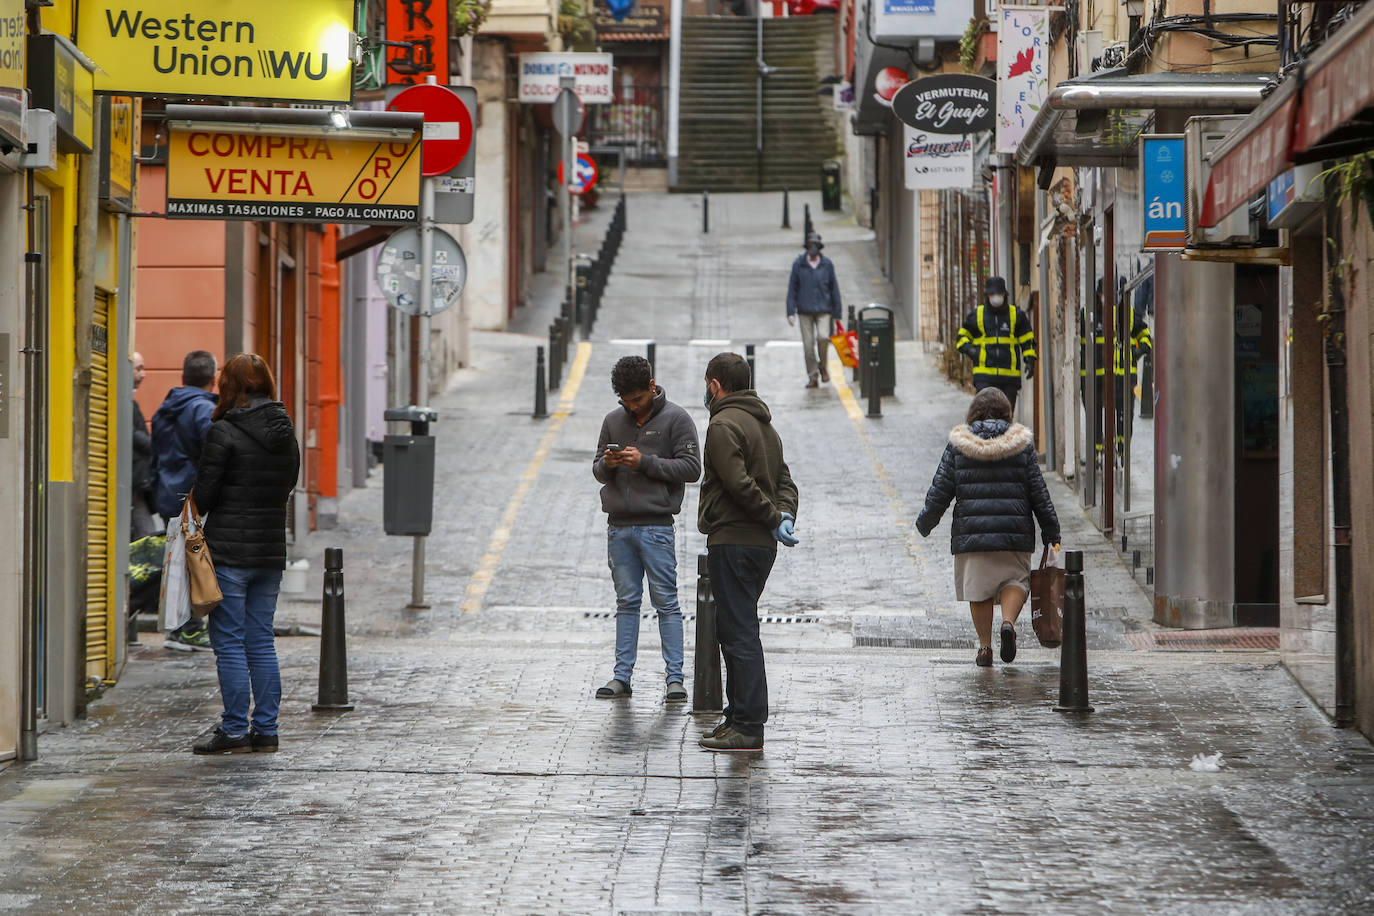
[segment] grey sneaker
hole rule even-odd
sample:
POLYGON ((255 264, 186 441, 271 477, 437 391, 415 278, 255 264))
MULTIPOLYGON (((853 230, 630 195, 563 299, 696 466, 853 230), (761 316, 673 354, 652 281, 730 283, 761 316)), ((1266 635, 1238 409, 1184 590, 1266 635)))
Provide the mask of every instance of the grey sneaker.
POLYGON ((207 628, 201 627, 191 632, 186 632, 186 628, 167 633, 164 643, 164 648, 182 651, 212 651, 207 628))
POLYGON ((617 679, 613 679, 604 686, 597 689, 595 694, 598 699, 612 699, 631 696, 632 692, 630 685, 623 682, 617 679))
POLYGON ((728 721, 724 720, 711 730, 702 732, 702 738, 714 738, 719 736, 730 728, 728 721))
POLYGON ((688 697, 687 691, 681 682, 669 682, 666 687, 665 698, 665 702, 676 702, 685 701, 688 697))
POLYGON ((698 742, 703 749, 716 752, 755 752, 763 750, 763 737, 745 735, 727 726, 724 732, 715 737, 703 738, 698 742))

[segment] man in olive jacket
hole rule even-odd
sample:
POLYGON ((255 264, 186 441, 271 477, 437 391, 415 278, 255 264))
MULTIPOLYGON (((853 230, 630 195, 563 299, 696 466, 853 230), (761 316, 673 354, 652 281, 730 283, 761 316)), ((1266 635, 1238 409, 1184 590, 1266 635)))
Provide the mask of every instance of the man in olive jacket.
POLYGON ((751 387, 749 364, 736 353, 721 353, 707 365, 705 403, 711 413, 704 449, 705 472, 699 500, 699 530, 707 535, 709 576, 716 607, 716 630, 725 664, 727 702, 722 723, 702 738, 701 747, 714 751, 756 751, 762 749, 768 706, 765 668, 758 621, 758 602, 774 562, 777 542, 791 547, 799 542, 793 531, 799 496, 784 460, 782 442, 772 426, 770 410, 751 387))

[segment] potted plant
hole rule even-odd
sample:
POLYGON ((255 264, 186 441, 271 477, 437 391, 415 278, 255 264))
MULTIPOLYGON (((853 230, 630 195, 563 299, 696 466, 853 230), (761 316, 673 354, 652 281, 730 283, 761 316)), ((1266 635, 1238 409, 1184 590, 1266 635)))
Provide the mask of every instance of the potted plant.
POLYGON ((462 37, 476 33, 481 27, 489 15, 493 0, 452 0, 451 13, 454 25, 453 37, 462 37))

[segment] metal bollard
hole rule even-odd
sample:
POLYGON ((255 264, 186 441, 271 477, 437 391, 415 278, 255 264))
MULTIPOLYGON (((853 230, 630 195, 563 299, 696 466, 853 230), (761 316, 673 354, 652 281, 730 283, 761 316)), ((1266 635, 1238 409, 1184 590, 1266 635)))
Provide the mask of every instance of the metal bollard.
POLYGON ((790 229, 789 202, 789 191, 785 185, 783 193, 783 208, 781 229, 790 229))
POLYGON ((543 346, 538 346, 537 350, 535 374, 535 391, 534 408, 532 416, 535 419, 546 419, 548 416, 546 398, 545 373, 545 356, 543 346))
POLYGON ((716 634, 715 617, 715 603, 711 594, 707 554, 703 553, 698 556, 698 568, 693 686, 693 713, 705 713, 718 712, 723 709, 723 692, 721 678, 721 656, 716 634))
POLYGON ((756 388, 755 361, 755 344, 746 344, 746 360, 749 368, 750 376, 750 388, 756 388))
POLYGON ((812 223, 810 214, 809 203, 804 203, 803 248, 805 245, 807 236, 812 232, 812 223))
POLYGON ((1081 551, 1066 551, 1065 556, 1065 587, 1063 617, 1063 633, 1060 651, 1060 696, 1055 711, 1070 713, 1091 713, 1093 709, 1089 702, 1086 661, 1085 602, 1083 571, 1083 555, 1081 551))
POLYGON ((342 548, 327 548, 325 552, 325 568, 323 589, 318 702, 312 705, 312 710, 318 712, 341 712, 355 709, 348 699, 345 620, 345 601, 342 548))
POLYGON ((709 233, 709 191, 702 191, 702 198, 703 226, 702 231, 704 234, 709 233))
MULTIPOLYGON (((848 305, 848 330, 856 332, 855 343, 857 347, 857 335, 858 327, 856 321, 856 311, 854 305, 848 305)), ((853 368, 852 373, 852 381, 859 382, 862 369, 862 363, 858 359, 859 354, 855 353, 856 364, 853 368)))
POLYGON ((647 343, 646 352, 646 358, 650 365, 652 375, 653 372, 656 365, 656 343, 651 341, 647 343))
POLYGON ((559 352, 560 346, 558 321, 554 321, 549 328, 548 371, 548 387, 550 391, 557 389, 560 383, 561 367, 559 363, 559 352))
POLYGON ((869 356, 866 383, 868 398, 868 405, 867 418, 878 418, 882 417, 879 357, 879 339, 878 335, 871 335, 868 348, 869 356))

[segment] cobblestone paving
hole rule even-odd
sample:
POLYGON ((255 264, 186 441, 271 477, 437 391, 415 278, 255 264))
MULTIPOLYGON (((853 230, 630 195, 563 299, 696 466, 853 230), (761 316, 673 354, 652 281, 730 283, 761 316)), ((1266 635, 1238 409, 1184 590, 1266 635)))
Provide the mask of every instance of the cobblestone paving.
MULTIPOLYGON (((341 500, 341 527, 309 536, 301 547, 316 565, 306 596, 282 602, 280 620, 318 624, 319 556, 325 545, 345 548, 352 714, 314 715, 318 641, 283 638, 282 752, 195 759, 186 745, 219 711, 212 657, 166 652, 152 633, 86 721, 41 735, 39 761, 0 772, 0 911, 43 913, 939 913, 1358 913, 1374 909, 1374 751, 1361 736, 1331 729, 1268 651, 1177 653, 1134 651, 1126 635, 1150 632, 1148 600, 1060 483, 1051 482, 1069 545, 1087 554, 1093 716, 1057 715, 1058 653, 1036 647, 1027 627, 1016 664, 975 669, 968 612, 952 601, 947 526, 925 541, 911 527, 946 436, 968 399, 939 380, 919 345, 899 345, 898 391, 878 421, 855 416, 845 385, 808 391, 779 295, 801 233, 776 231, 776 194, 713 198, 711 238, 702 239, 692 197, 632 196, 629 230, 577 392, 548 422, 529 419, 534 336, 476 334, 478 360, 438 402, 439 485, 424 611, 408 611, 410 540, 379 536, 381 479, 341 500), (613 601, 589 452, 610 396, 610 364, 657 340, 658 379, 704 425, 700 373, 721 340, 758 344, 758 387, 773 407, 802 496, 798 548, 782 552, 763 603, 764 623, 773 711, 764 754, 719 758, 696 749, 697 728, 714 722, 661 702, 656 627, 645 623, 634 697, 608 704, 590 694, 610 674, 613 601), (460 609, 479 570, 493 574, 473 613, 460 609), (1193 755, 1220 753, 1219 772, 1190 770, 1193 755)), ((849 298, 878 300, 867 233, 821 211, 812 207, 849 298)), ((690 488, 677 536, 684 611, 690 614, 700 536, 695 530, 696 488, 690 488)), ((535 334, 548 317, 521 316, 535 334)))

